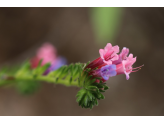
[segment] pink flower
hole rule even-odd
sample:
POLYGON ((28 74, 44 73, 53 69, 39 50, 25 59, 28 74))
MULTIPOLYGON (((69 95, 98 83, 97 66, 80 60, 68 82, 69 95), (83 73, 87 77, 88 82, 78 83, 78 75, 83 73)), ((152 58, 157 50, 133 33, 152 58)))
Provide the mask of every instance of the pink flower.
MULTIPOLYGON (((109 42, 104 49, 100 49, 99 51, 100 55, 100 57, 96 59, 89 64, 87 65, 85 69, 87 68, 91 68, 91 70, 89 74, 90 75, 92 75, 94 77, 99 77, 103 78, 101 80, 104 82, 108 80, 109 78, 110 77, 115 76, 117 74, 116 71, 116 65, 111 63, 113 62, 112 61, 118 60, 118 58, 119 58, 117 54, 119 51, 119 47, 117 46, 113 46, 112 48, 112 46, 109 42), (96 70, 94 69, 97 68, 96 70)), ((100 82, 98 81, 96 80, 96 82, 100 82)))
POLYGON ((40 60, 42 59, 42 63, 41 66, 42 66, 47 63, 49 63, 52 65, 45 71, 44 75, 48 74, 50 72, 55 70, 59 68, 67 63, 66 59, 63 57, 61 57, 57 56, 57 51, 55 47, 49 43, 46 43, 42 45, 41 48, 39 48, 37 52, 35 57, 30 60, 31 64, 32 69, 33 68, 36 68, 38 65, 40 60))
POLYGON ((39 48, 37 52, 35 57, 31 59, 31 64, 32 68, 38 67, 37 66, 38 64, 41 59, 42 59, 42 65, 41 63, 42 66, 47 63, 52 63, 50 64, 54 63, 54 62, 57 58, 56 51, 55 47, 49 43, 44 43, 46 44, 43 44, 41 48, 39 48))
POLYGON ((125 47, 124 47, 121 52, 118 56, 119 56, 118 60, 113 61, 112 64, 120 64, 122 61, 127 59, 127 55, 129 54, 129 49, 125 47))
POLYGON ((111 62, 119 59, 117 58, 119 58, 117 54, 119 51, 119 47, 117 45, 112 47, 112 46, 109 42, 104 49, 100 49, 99 51, 100 55, 100 57, 96 59, 86 66, 86 68, 90 68, 93 69, 97 67, 100 68, 106 65, 110 65, 113 63, 111 62))
MULTIPOLYGON (((136 62, 136 58, 137 57, 133 58, 133 54, 130 54, 128 57, 129 51, 129 49, 125 47, 124 47, 119 55, 116 54, 119 52, 119 47, 117 46, 112 46, 109 42, 104 49, 100 49, 99 52, 101 57, 100 57, 96 59, 86 66, 84 70, 87 68, 91 68, 91 72, 90 70, 89 75, 92 75, 94 79, 94 77, 99 77, 103 78, 101 80, 104 82, 110 78, 108 77, 110 77, 121 74, 125 74, 127 80, 129 79, 129 75, 131 72, 135 72, 139 70, 142 66, 136 68, 132 68, 132 65, 136 62), (133 71, 134 69, 139 69, 134 71, 133 71), (96 68, 98 69, 95 69, 96 68), (117 69, 114 69, 115 68, 117 69)), ((95 81, 99 83, 99 80, 97 80, 95 81)))
POLYGON ((128 56, 124 61, 123 59, 121 63, 116 65, 116 69, 117 75, 121 74, 125 74, 126 76, 127 81, 130 77, 129 76, 129 74, 132 72, 134 72, 138 71, 143 65, 139 67, 133 68, 132 69, 132 65, 136 62, 136 58, 137 57, 133 58, 133 54, 129 54, 129 58, 128 56), (134 69, 139 69, 134 71, 133 71, 134 69))
POLYGON ((56 50, 54 46, 48 43, 45 43, 45 45, 44 43, 42 47, 38 49, 37 54, 36 53, 37 58, 42 59, 43 59, 42 64, 43 65, 49 62, 52 63, 56 60, 57 56, 56 54, 56 50))
POLYGON ((112 47, 111 43, 108 43, 105 47, 104 49, 100 49, 99 51, 100 55, 103 60, 103 62, 109 65, 113 64, 112 63, 112 61, 118 60, 118 58, 119 58, 117 54, 119 51, 119 47, 117 45, 112 47))

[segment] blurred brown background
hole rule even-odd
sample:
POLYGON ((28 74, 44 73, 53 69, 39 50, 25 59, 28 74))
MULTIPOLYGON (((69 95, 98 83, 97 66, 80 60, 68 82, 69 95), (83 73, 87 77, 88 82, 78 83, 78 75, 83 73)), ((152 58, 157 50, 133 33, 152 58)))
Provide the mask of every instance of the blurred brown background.
MULTIPOLYGON (((122 13, 118 30, 114 39, 113 45, 119 45, 121 49, 125 46, 129 48, 131 53, 137 56, 137 62, 133 65, 136 67, 143 64, 145 65, 140 71, 130 74, 130 78, 127 82, 125 75, 120 75, 116 77, 112 77, 107 83, 110 88, 105 94, 105 99, 99 101, 99 106, 94 107, 92 110, 80 108, 76 102, 75 95, 79 89, 75 87, 67 87, 60 85, 56 85, 44 83, 40 89, 34 95, 24 96, 18 93, 15 89, 11 88, 7 89, 2 87, 0 89, 0 115, 50 115, 54 116, 59 115, 66 116, 86 115, 84 116, 93 115, 106 115, 104 116, 113 115, 164 115, 164 79, 163 77, 164 59, 163 55, 164 51, 164 8, 122 8, 122 13)), ((98 50, 106 45, 106 43, 99 44, 96 40, 90 18, 90 8, 0 8, 0 62, 1 66, 7 63, 9 64, 20 63, 26 59, 32 57, 40 46, 47 41, 53 43, 58 50, 58 54, 64 56, 70 63, 91 61, 100 56, 98 50)))

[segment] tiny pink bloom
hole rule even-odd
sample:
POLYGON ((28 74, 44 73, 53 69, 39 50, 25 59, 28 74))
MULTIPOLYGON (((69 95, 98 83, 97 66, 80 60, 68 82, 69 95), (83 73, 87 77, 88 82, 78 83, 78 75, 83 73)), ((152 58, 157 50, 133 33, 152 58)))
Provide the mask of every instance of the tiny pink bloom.
POLYGON ((42 63, 41 64, 42 66, 47 63, 51 63, 51 64, 55 62, 57 58, 56 50, 54 46, 49 43, 44 43, 37 51, 36 56, 31 59, 30 62, 31 62, 31 66, 32 68, 36 68, 39 63, 39 62, 42 58, 42 63))
POLYGON ((127 55, 129 54, 129 49, 125 47, 124 47, 121 52, 118 56, 119 56, 118 60, 113 61, 112 64, 120 64, 122 61, 127 59, 127 55))
POLYGON ((50 72, 55 70, 59 68, 67 63, 67 60, 63 57, 59 57, 57 54, 57 52, 54 46, 49 43, 46 43, 42 45, 42 47, 37 50, 37 53, 35 57, 34 57, 30 60, 31 66, 32 69, 37 67, 39 63, 39 62, 42 58, 42 62, 41 66, 42 66, 47 63, 50 63, 50 67, 45 71, 43 75, 47 75, 50 72))
POLYGON ((42 64, 43 65, 49 62, 52 63, 56 60, 57 56, 56 55, 56 50, 54 46, 48 43, 45 43, 45 45, 44 43, 42 47, 38 49, 37 54, 36 53, 37 58, 42 59, 43 59, 42 64))
POLYGON ((100 55, 103 60, 103 62, 109 65, 113 64, 112 63, 112 61, 118 60, 118 58, 119 58, 117 54, 119 51, 119 47, 117 45, 112 47, 111 43, 108 43, 105 47, 104 49, 100 49, 99 51, 100 55))
POLYGON ((140 68, 141 67, 143 66, 141 66, 136 68, 132 68, 132 65, 136 62, 136 58, 137 57, 133 58, 133 54, 130 54, 129 57, 126 58, 126 60, 123 60, 122 63, 116 65, 116 69, 117 75, 121 74, 125 74, 126 76, 127 81, 130 77, 129 78, 129 74, 132 72, 135 72, 139 70, 140 68), (139 69, 135 71, 132 70, 137 69, 139 69))

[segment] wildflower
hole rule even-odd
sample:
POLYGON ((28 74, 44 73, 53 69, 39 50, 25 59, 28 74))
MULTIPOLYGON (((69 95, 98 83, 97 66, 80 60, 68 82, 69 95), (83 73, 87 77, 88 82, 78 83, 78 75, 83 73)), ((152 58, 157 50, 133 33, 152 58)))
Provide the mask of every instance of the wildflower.
POLYGON ((42 65, 43 65, 49 62, 52 63, 57 59, 57 53, 56 48, 52 45, 48 43, 45 43, 45 45, 44 43, 42 47, 38 49, 36 56, 40 59, 44 59, 42 61, 42 65))
MULTIPOLYGON (((129 53, 129 49, 125 47, 124 47, 119 55, 117 54, 119 51, 119 47, 117 45, 112 47, 112 46, 109 42, 104 49, 99 49, 100 57, 93 61, 84 68, 91 68, 91 72, 90 70, 89 75, 92 75, 94 77, 101 77, 101 79, 103 82, 107 81, 110 77, 115 76, 121 74, 125 74, 127 80, 129 79, 129 75, 131 72, 135 72, 139 70, 142 66, 136 68, 132 68, 132 65, 136 62, 136 58, 137 57, 133 58, 133 54, 130 54, 129 53), (134 71, 133 71, 134 69, 139 69, 134 71), (129 54, 129 56, 127 55, 129 54)), ((99 83, 99 80, 94 81, 99 83)))
POLYGON ((43 46, 39 48, 37 52, 35 57, 31 59, 31 66, 32 68, 36 68, 39 63, 39 62, 42 58, 42 61, 41 66, 42 66, 47 63, 49 63, 52 65, 45 71, 44 75, 48 74, 51 71, 53 71, 57 69, 66 64, 67 61, 66 60, 64 57, 58 57, 57 55, 57 51, 54 46, 49 43, 46 43, 42 45, 43 46))
POLYGON ((112 61, 118 60, 118 56, 119 55, 115 54, 119 52, 119 47, 117 45, 112 47, 111 43, 108 43, 104 49, 100 49, 99 51, 100 55, 103 60, 103 62, 109 65, 113 64, 112 63, 112 61))
POLYGON ((133 58, 133 54, 129 54, 129 58, 128 56, 127 59, 122 61, 121 63, 116 65, 116 69, 117 75, 121 74, 125 74, 126 76, 127 81, 130 77, 129 78, 129 74, 132 72, 137 72, 140 68, 141 70, 141 67, 144 65, 134 68, 132 68, 132 65, 136 62, 136 58, 137 57, 133 58), (134 71, 133 71, 134 69, 139 69, 134 71))
POLYGON ((109 65, 113 64, 112 63, 112 61, 118 60, 118 58, 119 58, 117 54, 119 51, 119 47, 117 45, 112 47, 112 46, 109 42, 104 49, 100 49, 99 51, 100 55, 100 57, 93 61, 89 64, 88 64, 86 68, 89 68, 93 69, 97 67, 101 68, 102 67, 108 64, 109 65))
POLYGON ((42 58, 42 61, 41 66, 42 66, 47 63, 51 63, 52 64, 57 58, 56 51, 55 47, 54 47, 50 44, 48 43, 46 43, 42 45, 43 46, 39 48, 37 52, 35 57, 31 59, 31 66, 32 68, 36 68, 39 63, 39 62, 42 58))
POLYGON ((122 61, 127 59, 127 56, 129 52, 129 49, 125 47, 124 47, 121 52, 118 56, 119 56, 118 60, 113 61, 112 64, 120 64, 122 61))

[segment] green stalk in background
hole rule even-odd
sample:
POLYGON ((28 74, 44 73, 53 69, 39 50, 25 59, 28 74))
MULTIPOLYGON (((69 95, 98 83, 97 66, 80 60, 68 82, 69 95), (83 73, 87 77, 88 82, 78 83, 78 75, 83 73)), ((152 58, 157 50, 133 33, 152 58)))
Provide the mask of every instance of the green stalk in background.
POLYGON ((104 45, 105 43, 109 42, 113 43, 114 40, 117 34, 118 29, 120 25, 122 12, 122 8, 116 7, 93 7, 95 8, 91 8, 91 14, 90 12, 91 22, 93 26, 93 29, 95 33, 95 35, 96 41, 104 45))

